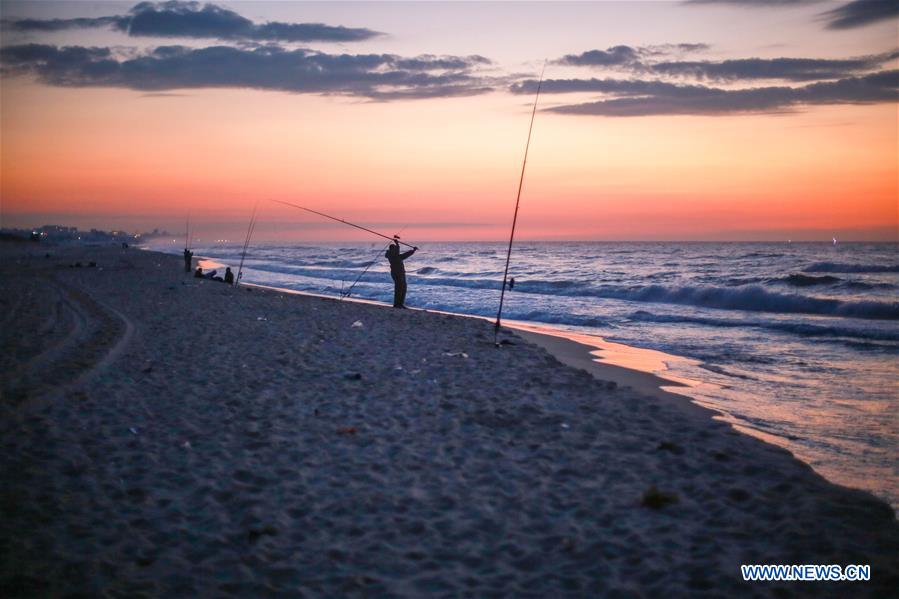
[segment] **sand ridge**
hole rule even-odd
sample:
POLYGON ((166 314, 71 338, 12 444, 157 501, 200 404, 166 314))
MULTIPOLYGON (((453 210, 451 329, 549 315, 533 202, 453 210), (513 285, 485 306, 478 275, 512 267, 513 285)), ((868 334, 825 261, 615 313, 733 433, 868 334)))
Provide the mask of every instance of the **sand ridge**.
POLYGON ((514 344, 495 349, 490 322, 243 288, 190 278, 176 256, 110 247, 36 249, 16 246, 3 251, 3 445, 0 589, 5 596, 61 595, 71 592, 117 596, 553 596, 884 596, 899 586, 899 526, 891 509, 866 493, 832 485, 781 449, 738 433, 722 422, 700 419, 661 398, 609 386, 508 331, 503 335, 514 344), (873 580, 867 583, 743 583, 740 563, 872 564, 873 580), (678 500, 655 510, 640 503, 650 486, 678 500), (96 261, 98 268, 71 268, 75 261, 96 261))

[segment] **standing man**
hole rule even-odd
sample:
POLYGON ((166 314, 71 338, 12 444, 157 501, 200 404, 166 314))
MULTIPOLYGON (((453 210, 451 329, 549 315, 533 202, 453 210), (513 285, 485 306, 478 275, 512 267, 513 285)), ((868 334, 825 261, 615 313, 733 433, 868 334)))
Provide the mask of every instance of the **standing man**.
POLYGON ((186 248, 185 247, 183 255, 185 266, 185 272, 191 272, 192 268, 192 264, 193 252, 186 248))
POLYGON ((404 304, 407 288, 405 273, 404 260, 408 258, 417 251, 417 247, 403 253, 400 252, 399 239, 396 235, 394 241, 389 247, 385 254, 390 264, 391 272, 391 276, 395 284, 394 297, 394 308, 405 308, 404 304))

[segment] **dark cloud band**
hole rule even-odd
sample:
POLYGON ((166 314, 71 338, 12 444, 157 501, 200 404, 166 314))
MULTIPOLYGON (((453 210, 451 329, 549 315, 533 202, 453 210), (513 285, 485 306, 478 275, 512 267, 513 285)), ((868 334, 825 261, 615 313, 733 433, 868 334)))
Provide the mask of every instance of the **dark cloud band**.
POLYGON ((612 66, 632 65, 639 62, 641 53, 635 48, 624 45, 611 47, 606 50, 591 50, 578 54, 569 54, 555 61, 555 64, 575 66, 593 66, 597 67, 612 66))
POLYGON ((727 60, 718 62, 708 61, 679 61, 655 63, 647 66, 648 69, 662 75, 687 76, 699 79, 732 80, 778 79, 792 81, 810 81, 826 79, 836 79, 855 75, 878 68, 884 63, 895 59, 899 53, 894 52, 885 54, 846 59, 779 58, 769 59, 756 58, 727 60))
POLYGON ((828 21, 828 29, 847 29, 866 26, 875 23, 887 20, 894 20, 899 18, 899 0, 856 0, 827 12, 823 15, 828 21))
POLYGON ((127 27, 127 22, 123 23, 123 19, 127 21, 128 17, 108 16, 109 17, 58 19, 31 19, 3 20, 3 26, 16 31, 29 32, 40 32, 47 33, 67 30, 78 29, 111 27, 120 28, 127 27))
MULTIPOLYGON (((818 82, 799 87, 778 86, 741 89, 725 89, 695 85, 680 85, 657 81, 633 81, 609 79, 567 80, 546 80, 542 88, 548 93, 590 92, 603 94, 607 97, 597 101, 559 106, 548 110, 563 114, 605 116, 702 115, 708 116, 747 113, 766 113, 790 111, 802 106, 833 104, 865 104, 899 102, 899 70, 890 70, 857 77, 844 78, 836 81, 818 82)), ((513 87, 512 91, 522 93, 531 89, 536 82, 528 81, 513 87)))
MULTIPOLYGON (((899 57, 899 51, 845 59, 789 58, 785 57, 768 59, 759 58, 735 59, 720 61, 694 60, 658 60, 659 56, 669 52, 648 48, 637 48, 626 46, 616 46, 605 50, 591 50, 578 54, 567 55, 553 62, 560 65, 592 67, 669 77, 686 77, 703 80, 731 81, 740 80, 779 80, 800 82, 842 78, 864 74, 878 68, 883 64, 899 57)), ((699 44, 681 44, 667 47, 679 49, 693 47, 701 50, 707 47, 699 44)))
POLYGON ((793 7, 803 5, 819 3, 826 0, 685 0, 684 4, 730 5, 737 6, 754 8, 765 7, 793 7))
MULTIPOLYGON (((825 12, 822 16, 829 29, 847 29, 865 26, 899 17, 899 0, 853 0, 843 5, 825 12)), ((822 3, 825 0, 685 0, 683 4, 696 5, 716 5, 733 6, 747 8, 785 8, 822 3)))
POLYGON ((197 88, 245 88, 303 93, 348 95, 377 99, 424 98, 480 94, 491 89, 489 83, 472 72, 475 68, 490 61, 480 56, 454 57, 423 56, 407 58, 386 54, 328 54, 301 49, 289 50, 275 46, 246 49, 218 46, 196 49, 179 46, 163 46, 137 56, 118 57, 107 48, 67 47, 37 44, 4 47, 0 55, 3 75, 31 74, 46 84, 61 86, 116 87, 147 91, 161 91, 197 88))
POLYGON ((72 29, 110 27, 133 36, 236 40, 267 42, 309 42, 314 41, 345 42, 362 41, 381 34, 367 28, 351 28, 314 23, 295 23, 273 22, 258 24, 228 9, 211 4, 200 5, 196 2, 179 2, 174 0, 160 3, 142 2, 134 6, 128 14, 93 18, 53 19, 49 20, 25 19, 6 21, 5 25, 14 30, 28 32, 51 32, 72 29))
POLYGON ((710 46, 702 43, 678 43, 635 47, 624 45, 613 46, 605 50, 595 49, 586 51, 579 54, 568 54, 554 61, 553 64, 572 66, 599 67, 641 67, 645 59, 667 55, 697 52, 708 50, 710 46))

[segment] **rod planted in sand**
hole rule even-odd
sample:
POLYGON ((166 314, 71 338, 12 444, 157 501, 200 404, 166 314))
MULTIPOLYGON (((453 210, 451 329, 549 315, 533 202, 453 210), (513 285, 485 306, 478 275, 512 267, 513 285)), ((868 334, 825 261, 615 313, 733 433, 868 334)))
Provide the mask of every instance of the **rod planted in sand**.
POLYGON ((257 215, 258 201, 254 206, 249 225, 245 241, 242 252, 237 275, 235 279, 234 286, 239 285, 242 275, 242 269, 252 234, 255 228, 257 215))
POLYGON ((389 236, 356 224, 350 222, 343 219, 326 214, 325 213, 285 201, 271 199, 270 201, 293 207, 314 214, 336 221, 367 232, 411 248, 415 248, 415 246, 399 240, 398 236, 389 236))
POLYGON ((189 250, 191 247, 191 242, 190 221, 191 215, 190 210, 187 215, 186 222, 185 245, 185 250, 189 250))
POLYGON ((501 318, 505 292, 507 284, 508 273, 519 207, 520 200, 532 131, 546 64, 545 60, 539 79, 534 105, 532 111, 523 162, 522 165, 516 201, 506 259, 500 300, 494 330, 495 344, 501 323, 501 318))

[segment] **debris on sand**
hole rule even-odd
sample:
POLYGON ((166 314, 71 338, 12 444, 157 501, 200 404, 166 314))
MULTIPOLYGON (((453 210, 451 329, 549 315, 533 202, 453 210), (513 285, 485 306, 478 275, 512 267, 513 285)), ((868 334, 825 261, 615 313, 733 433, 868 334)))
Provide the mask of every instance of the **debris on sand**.
POLYGON ((659 451, 667 451, 677 455, 680 455, 684 453, 684 448, 674 442, 664 441, 660 442, 656 450, 659 451))
POLYGON ((669 505, 674 504, 679 502, 679 498, 677 494, 673 493, 669 493, 661 491, 654 486, 651 486, 643 495, 641 501, 641 505, 657 510, 669 505))
POLYGON ((252 543, 254 543, 264 536, 275 536, 278 534, 278 530, 272 526, 263 526, 265 527, 253 528, 250 529, 247 534, 248 540, 252 543))

